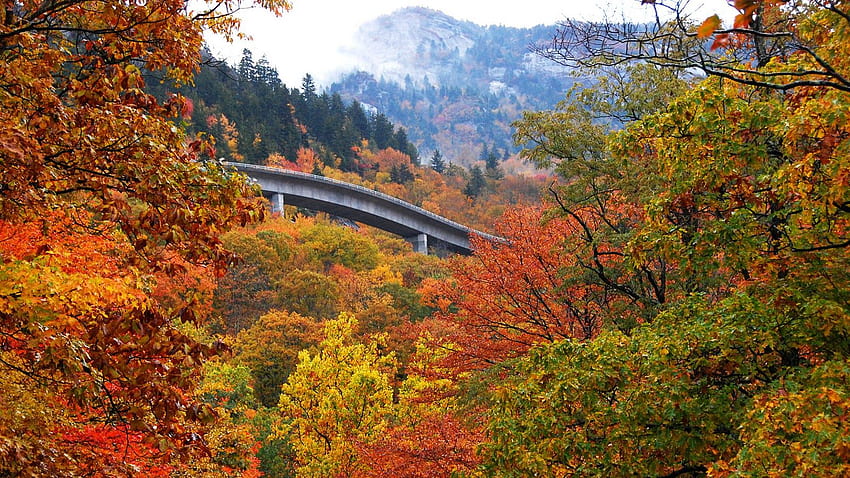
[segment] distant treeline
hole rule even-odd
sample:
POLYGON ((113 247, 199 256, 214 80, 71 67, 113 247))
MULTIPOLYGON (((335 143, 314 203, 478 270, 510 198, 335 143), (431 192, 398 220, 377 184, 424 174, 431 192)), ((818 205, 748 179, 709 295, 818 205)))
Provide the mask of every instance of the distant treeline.
MULTIPOLYGON (((250 50, 244 50, 242 59, 237 66, 231 66, 207 54, 201 70, 195 77, 195 86, 181 87, 178 91, 194 103, 188 128, 193 131, 204 131, 215 137, 218 156, 227 159, 262 165, 271 154, 280 154, 290 161, 294 160, 299 148, 310 147, 316 151, 325 164, 333 165, 345 171, 358 171, 362 166, 357 161, 356 148, 362 148, 365 139, 370 149, 392 148, 409 155, 414 163, 418 162, 418 150, 408 139, 405 128, 396 128, 384 114, 375 111, 367 112, 357 100, 346 104, 339 94, 318 93, 312 78, 308 73, 303 80, 300 88, 289 88, 281 82, 277 70, 270 65, 265 57, 255 61, 250 50)), ((174 91, 157 78, 148 78, 148 89, 158 96, 165 96, 174 91)))

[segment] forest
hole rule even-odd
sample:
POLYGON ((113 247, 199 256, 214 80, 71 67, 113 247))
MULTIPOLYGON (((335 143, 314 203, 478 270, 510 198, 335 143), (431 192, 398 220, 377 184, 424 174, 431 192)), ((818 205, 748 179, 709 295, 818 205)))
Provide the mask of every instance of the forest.
MULTIPOLYGON (((526 111, 512 127, 517 155, 506 159, 491 147, 462 167, 434 152, 421 159, 401 126, 340 96, 316 92, 309 76, 294 90, 278 83, 275 70, 246 52, 239 66, 218 65, 203 49, 203 31, 239 35, 238 2, 72 0, 61 2, 5 0, 0 36, 0 477, 34 477, 829 477, 850 476, 850 163, 850 4, 843 0, 741 0, 707 3, 718 10, 736 8, 734 19, 686 14, 683 3, 665 0, 640 2, 665 14, 653 26, 564 21, 540 55, 595 79, 575 86, 550 110, 526 111), (473 235, 473 255, 418 254, 400 237, 319 213, 291 208, 272 215, 256 187, 221 162, 221 158, 311 172, 377 189, 504 239, 495 242, 473 235)), ((283 16, 292 6, 284 0, 267 0, 256 5, 283 16)))

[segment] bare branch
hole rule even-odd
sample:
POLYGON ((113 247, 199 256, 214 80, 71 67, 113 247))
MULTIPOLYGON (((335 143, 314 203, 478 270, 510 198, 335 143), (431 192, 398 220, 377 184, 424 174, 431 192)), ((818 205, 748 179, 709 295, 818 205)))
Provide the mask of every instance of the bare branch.
MULTIPOLYGON (((714 32, 714 42, 698 38, 696 32, 697 22, 692 22, 682 11, 680 2, 655 2, 671 11, 671 18, 663 22, 658 15, 654 24, 616 23, 611 22, 593 23, 570 20, 561 23, 550 44, 533 48, 536 53, 559 64, 574 68, 588 68, 611 67, 633 62, 645 62, 665 67, 687 70, 698 70, 709 76, 717 76, 748 85, 780 90, 811 86, 835 89, 850 92, 850 78, 829 61, 822 50, 823 45, 811 44, 791 26, 795 20, 804 19, 805 11, 797 9, 788 12, 781 20, 765 26, 763 17, 757 14, 750 26, 721 29, 714 32), (795 63, 807 65, 796 70, 778 71, 764 71, 760 69, 772 59, 786 59, 803 56, 807 61, 795 63)), ((837 7, 835 2, 815 2, 837 21, 850 22, 850 14, 837 7)), ((825 30, 825 35, 839 35, 835 31, 825 30)))

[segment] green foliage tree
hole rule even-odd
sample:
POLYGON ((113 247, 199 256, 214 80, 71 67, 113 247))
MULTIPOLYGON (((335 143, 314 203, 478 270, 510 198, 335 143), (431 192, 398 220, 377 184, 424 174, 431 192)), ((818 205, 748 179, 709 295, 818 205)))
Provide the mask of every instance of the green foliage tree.
POLYGON ((463 191, 463 192, 467 197, 474 198, 478 197, 485 189, 487 185, 486 179, 482 170, 478 165, 474 165, 470 170, 470 174, 468 182, 463 191))
POLYGON ((291 312, 275 310, 260 317, 251 327, 240 332, 234 344, 235 362, 243 365, 249 369, 253 379, 253 393, 258 401, 267 407, 275 407, 279 401, 280 387, 294 370, 297 363, 298 354, 318 344, 320 337, 321 324, 314 319, 291 312))
POLYGON ((224 245, 240 256, 239 262, 230 268, 227 274, 218 281, 213 304, 215 313, 221 317, 223 331, 236 333, 252 324, 258 317, 272 308, 280 300, 276 296, 274 284, 282 279, 283 274, 288 268, 288 261, 293 257, 294 239, 284 234, 273 231, 261 231, 255 234, 242 230, 229 232, 221 237, 224 245))
POLYGON ((339 295, 339 287, 333 279, 322 273, 295 269, 286 274, 279 282, 275 283, 277 305, 282 309, 319 319, 330 318, 336 315, 338 311, 339 295))
POLYGON ((259 461, 255 456, 255 448, 261 437, 258 429, 253 425, 253 419, 256 415, 256 402, 250 385, 251 381, 250 371, 245 366, 235 366, 231 363, 217 360, 203 364, 203 379, 195 392, 200 399, 214 407, 218 412, 215 423, 207 437, 210 454, 200 459, 191 461, 186 468, 177 473, 172 473, 173 477, 215 476, 219 470, 231 470, 244 476, 258 473, 259 461))
POLYGON ((705 473, 711 463, 724 463, 733 458, 740 444, 738 434, 754 398, 765 385, 784 376, 788 371, 782 369, 783 356, 801 344, 802 338, 780 332, 787 318, 776 311, 765 311, 759 301, 747 296, 735 296, 714 307, 699 298, 678 305, 630 335, 608 330, 589 343, 566 341, 539 348, 514 364, 521 370, 495 401, 496 420, 490 425, 499 438, 488 446, 488 468, 497 476, 516 476, 539 473, 543 476, 623 476, 637 473, 646 477, 705 473), (751 347, 754 337, 774 345, 770 351, 751 347), (547 428, 533 423, 553 423, 547 428))
POLYGON ((312 99, 316 94, 316 90, 315 83, 312 76, 308 72, 304 77, 302 81, 302 88, 301 92, 303 96, 306 100, 312 99))
POLYGON ((372 123, 371 130, 373 134, 372 139, 378 149, 385 149, 393 146, 393 139, 394 129, 392 124, 384 114, 378 113, 372 117, 372 123))
POLYGON ((564 340, 537 348, 498 369, 507 382, 491 395, 490 440, 483 447, 485 473, 494 476, 833 476, 847 473, 847 434, 837 425, 848 403, 847 373, 850 329, 846 273, 850 243, 846 235, 850 198, 845 175, 848 143, 845 118, 850 99, 840 84, 847 70, 847 3, 741 2, 741 38, 725 37, 737 55, 753 54, 752 62, 731 71, 733 78, 703 80, 661 107, 646 108, 618 134, 601 127, 585 137, 569 135, 595 123, 565 104, 562 127, 550 119, 526 123, 519 136, 534 143, 527 153, 543 164, 555 164, 567 183, 563 189, 554 189, 558 212, 579 221, 580 229, 593 254, 579 265, 587 273, 574 279, 596 281, 610 292, 634 299, 615 314, 639 310, 641 319, 626 327, 609 321, 598 336, 586 342, 564 340), (760 41, 781 43, 769 58, 759 47, 760 41), (792 33, 771 36, 776 25, 787 27, 792 33), (812 80, 815 70, 828 67, 832 72, 812 80), (613 249, 601 239, 618 241, 613 249), (617 208, 628 215, 611 215, 617 208))
POLYGON ((365 270, 374 268, 378 262, 378 250, 376 245, 367 238, 348 228, 326 224, 318 223, 302 232, 303 245, 302 249, 310 259, 322 264, 326 271, 332 264, 338 264, 356 270, 365 270))
POLYGON ((241 81, 248 82, 254 82, 258 80, 257 72, 252 53, 249 49, 243 49, 241 58, 238 67, 239 76, 241 81))
POLYGON ((352 101, 347 110, 347 115, 351 120, 353 127, 356 128, 358 135, 358 139, 367 139, 371 137, 371 125, 362 105, 357 100, 352 101))
POLYGON ((400 184, 404 184, 414 180, 414 176, 409 164, 404 164, 402 165, 395 165, 391 167, 390 172, 390 177, 391 181, 400 184))

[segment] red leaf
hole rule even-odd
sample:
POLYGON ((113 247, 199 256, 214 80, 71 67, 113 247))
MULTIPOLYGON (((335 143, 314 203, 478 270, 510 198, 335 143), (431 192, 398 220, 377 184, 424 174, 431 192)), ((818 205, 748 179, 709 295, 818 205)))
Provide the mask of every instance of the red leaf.
POLYGON ((715 36, 715 40, 711 46, 711 50, 715 50, 719 48, 727 48, 730 44, 730 34, 719 34, 715 36))

